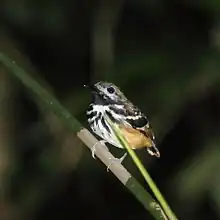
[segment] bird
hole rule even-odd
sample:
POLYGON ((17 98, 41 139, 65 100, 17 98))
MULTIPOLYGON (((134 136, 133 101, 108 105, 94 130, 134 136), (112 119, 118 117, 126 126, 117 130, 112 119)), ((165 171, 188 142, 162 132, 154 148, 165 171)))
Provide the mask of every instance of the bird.
MULTIPOLYGON (((154 133, 147 117, 143 114, 139 108, 132 103, 116 85, 110 82, 100 81, 93 84, 83 86, 90 89, 92 96, 92 100, 87 109, 86 114, 89 125, 93 133, 102 139, 98 142, 103 144, 108 143, 118 148, 124 148, 120 142, 115 135, 113 130, 106 117, 112 121, 110 122, 118 125, 118 127, 131 148, 134 150, 145 148, 150 155, 158 158, 160 157, 160 153, 156 146, 154 133)), ((92 152, 92 157, 95 158, 95 148, 96 144, 91 148, 92 152)), ((121 163, 124 159, 128 153, 125 153, 122 157, 118 159, 121 163)))

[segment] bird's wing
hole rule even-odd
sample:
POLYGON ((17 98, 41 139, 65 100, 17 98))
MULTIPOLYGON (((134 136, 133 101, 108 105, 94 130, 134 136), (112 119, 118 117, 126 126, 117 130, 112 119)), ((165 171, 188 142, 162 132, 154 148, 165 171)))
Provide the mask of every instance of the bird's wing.
POLYGON ((150 126, 148 118, 141 112, 139 108, 133 105, 133 104, 129 102, 123 105, 112 105, 110 108, 111 111, 115 113, 114 114, 120 115, 120 117, 118 117, 118 123, 122 124, 126 126, 129 126, 140 131, 140 132, 144 134, 152 140, 156 139, 155 138, 154 134, 151 127, 150 126))
POLYGON ((115 122, 119 124, 127 140, 130 144, 135 149, 142 147, 147 147, 147 150, 150 155, 155 155, 156 157, 160 157, 160 153, 155 144, 155 136, 147 118, 136 106, 130 104, 129 106, 123 105, 125 106, 113 105, 110 108, 111 113, 109 115, 114 121, 115 122), (140 135, 143 135, 147 138, 144 138, 140 135), (118 117, 115 116, 117 115, 118 117))

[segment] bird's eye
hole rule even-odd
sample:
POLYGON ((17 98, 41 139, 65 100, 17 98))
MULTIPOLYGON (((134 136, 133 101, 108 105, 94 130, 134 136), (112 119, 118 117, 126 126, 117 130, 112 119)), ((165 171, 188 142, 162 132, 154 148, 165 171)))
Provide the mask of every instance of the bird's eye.
POLYGON ((109 93, 113 94, 115 91, 116 90, 112 87, 108 87, 107 90, 109 93))

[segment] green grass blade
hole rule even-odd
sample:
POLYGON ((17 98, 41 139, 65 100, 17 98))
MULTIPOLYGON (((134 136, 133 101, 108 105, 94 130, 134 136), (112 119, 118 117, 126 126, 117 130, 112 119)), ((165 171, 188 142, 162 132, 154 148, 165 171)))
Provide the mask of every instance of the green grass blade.
POLYGON ((121 132, 119 128, 115 123, 114 125, 106 114, 106 119, 111 126, 117 138, 128 152, 132 159, 144 178, 148 184, 153 193, 163 209, 167 216, 170 220, 177 220, 177 218, 171 209, 163 196, 145 168, 139 159, 136 154, 129 146, 129 145, 124 137, 121 132))
MULTIPOLYGON (((69 112, 66 108, 63 107, 57 99, 53 96, 23 69, 13 60, 7 56, 0 52, 0 63, 4 64, 8 71, 10 73, 18 79, 22 84, 25 87, 30 91, 36 96, 36 100, 42 102, 48 110, 52 111, 69 129, 70 131, 74 132, 87 147, 91 149, 97 141, 94 136, 90 134, 90 133, 87 129, 83 128, 82 124, 73 116, 69 112)), ((112 172, 136 198, 144 207, 145 209, 149 211, 154 218, 159 220, 160 219, 167 220, 166 216, 158 203, 143 187, 121 164, 114 164, 116 165, 109 168, 112 172)), ((108 150, 102 146, 97 145, 96 155, 106 166, 111 163, 109 157, 112 156, 108 150)))

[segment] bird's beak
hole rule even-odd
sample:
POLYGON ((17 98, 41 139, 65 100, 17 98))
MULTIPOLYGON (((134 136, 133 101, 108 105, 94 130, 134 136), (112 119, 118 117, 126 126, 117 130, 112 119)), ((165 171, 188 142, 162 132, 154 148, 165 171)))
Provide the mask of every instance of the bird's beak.
POLYGON ((97 88, 93 85, 84 85, 84 87, 90 89, 92 91, 97 91, 97 88))

